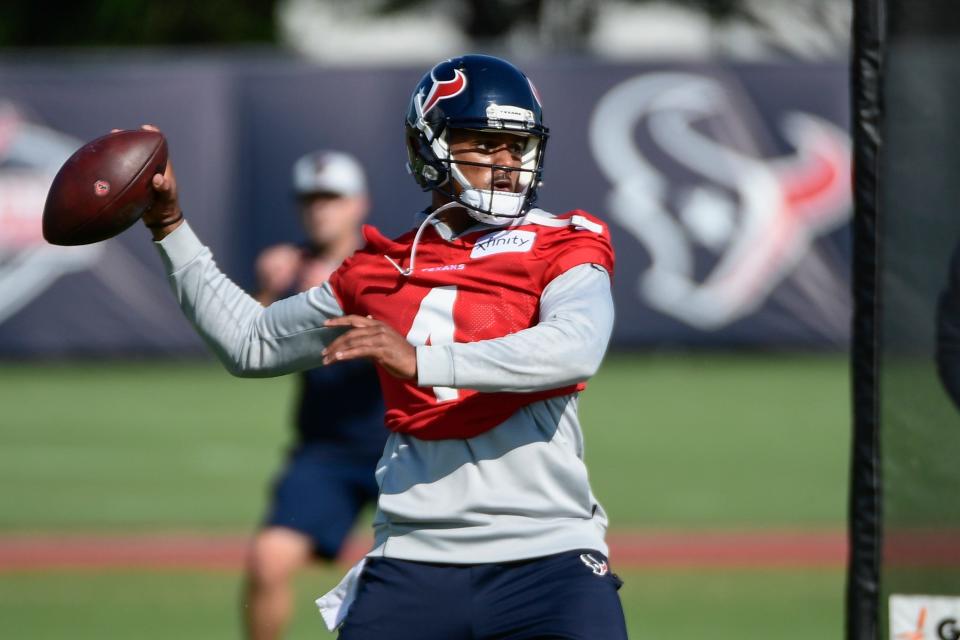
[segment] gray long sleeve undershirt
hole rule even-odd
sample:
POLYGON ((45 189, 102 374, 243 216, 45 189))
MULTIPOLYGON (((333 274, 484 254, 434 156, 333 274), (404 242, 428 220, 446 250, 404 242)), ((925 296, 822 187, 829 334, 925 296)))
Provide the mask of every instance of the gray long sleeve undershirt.
POLYGON ((473 389, 488 392, 502 391, 529 392, 560 387, 586 380, 594 374, 601 363, 612 329, 614 313, 608 274, 601 266, 585 264, 570 269, 550 282, 541 295, 540 322, 532 327, 499 339, 417 348, 418 382, 421 386, 442 386, 473 389))
MULTIPOLYGON (((611 333, 614 313, 608 273, 598 265, 582 264, 563 273, 550 282, 541 295, 539 324, 506 337, 476 342, 416 347, 419 386, 441 386, 488 391, 527 392, 561 387, 588 379, 599 367, 611 333)), ((322 365, 321 351, 343 330, 323 328, 324 320, 344 314, 328 284, 263 307, 220 272, 210 252, 185 223, 157 244, 181 309, 228 370, 235 375, 246 377, 274 376, 322 365)))

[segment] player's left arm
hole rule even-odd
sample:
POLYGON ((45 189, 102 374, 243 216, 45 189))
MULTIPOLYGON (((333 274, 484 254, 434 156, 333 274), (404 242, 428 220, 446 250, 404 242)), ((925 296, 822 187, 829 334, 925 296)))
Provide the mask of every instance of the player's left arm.
POLYGON ((328 320, 325 327, 349 327, 348 332, 334 340, 324 351, 324 364, 359 358, 372 358, 397 378, 416 379, 419 386, 440 386, 488 391, 528 392, 558 388, 584 381, 593 375, 600 365, 612 331, 614 312, 609 276, 605 268, 595 264, 584 263, 573 267, 552 280, 541 294, 541 320, 537 325, 502 338, 466 343, 414 347, 401 335, 385 323, 373 318, 352 315, 328 320))
POLYGON ((402 379, 414 379, 417 373, 417 357, 415 349, 405 338, 387 324, 370 316, 347 315, 326 320, 323 327, 330 329, 347 329, 344 333, 334 340, 322 350, 323 364, 328 365, 336 362, 354 360, 360 358, 368 358, 380 365, 393 376, 402 379))
POLYGON ((550 218, 550 227, 574 227, 568 232, 550 234, 540 246, 534 262, 542 268, 539 322, 535 326, 504 337, 467 343, 413 346, 399 333, 379 319, 352 315, 328 320, 324 327, 346 328, 347 332, 328 345, 324 352, 324 363, 370 357, 394 377, 415 380, 420 387, 449 387, 491 392, 527 392, 557 389, 585 381, 599 368, 612 332, 614 313, 611 285, 614 256, 607 227, 584 211, 575 210, 567 217, 550 218))
POLYGON ((488 392, 531 392, 558 388, 585 381, 597 371, 603 358, 612 332, 614 312, 610 278, 605 268, 595 264, 585 263, 573 267, 554 278, 546 287, 541 296, 540 321, 535 326, 501 338, 474 342, 417 347, 417 378, 419 386, 441 386, 472 389, 488 392))

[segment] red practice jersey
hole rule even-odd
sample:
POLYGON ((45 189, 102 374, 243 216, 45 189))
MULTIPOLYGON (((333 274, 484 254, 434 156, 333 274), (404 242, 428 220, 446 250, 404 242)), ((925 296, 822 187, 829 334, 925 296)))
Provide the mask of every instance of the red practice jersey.
MULTIPOLYGON (((473 231, 448 242, 431 225, 423 231, 415 256, 415 272, 404 277, 387 258, 408 267, 415 229, 391 241, 370 225, 363 226, 366 245, 343 263, 329 281, 345 314, 369 315, 386 323, 415 345, 435 345, 500 338, 538 324, 542 290, 556 277, 574 266, 589 263, 601 265, 613 276, 614 254, 606 225, 583 211, 575 210, 556 217, 566 221, 577 215, 583 225, 550 226, 526 222, 502 229, 473 231)), ((387 428, 428 440, 472 437, 496 427, 524 406, 537 401, 582 390, 584 383, 533 393, 488 392, 440 387, 418 387, 414 380, 399 380, 378 367, 386 408, 387 428)))

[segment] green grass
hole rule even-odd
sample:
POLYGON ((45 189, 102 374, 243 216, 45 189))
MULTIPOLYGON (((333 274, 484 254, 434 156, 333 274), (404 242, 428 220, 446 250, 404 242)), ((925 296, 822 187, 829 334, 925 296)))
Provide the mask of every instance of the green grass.
MULTIPOLYGON (((213 363, 62 364, 58 365, 0 365, 0 531, 153 531, 157 529, 247 530, 263 509, 267 482, 281 460, 289 435, 288 419, 295 379, 244 380, 233 378, 213 363)), ((582 401, 587 457, 595 493, 608 509, 613 527, 842 527, 844 522, 849 438, 848 384, 844 357, 759 356, 659 357, 613 355, 591 383, 582 401)))
POLYGON ((234 378, 212 363, 178 364, 143 363, 46 366, 9 366, 0 368, 0 406, 13 408, 5 411, 0 437, 0 529, 63 530, 129 530, 169 528, 231 529, 248 526, 260 514, 267 480, 281 461, 288 436, 287 419, 293 379, 243 380, 234 378))
POLYGON ((843 637, 843 574, 839 571, 759 571, 628 572, 622 575, 626 581, 621 593, 630 637, 642 640, 751 640, 760 639, 793 640, 831 640, 843 637))
MULTIPOLYGON (((884 535, 888 541, 914 531, 939 531, 943 536, 955 535, 960 525, 960 503, 956 500, 960 487, 958 464, 960 445, 960 415, 950 401, 936 373, 935 363, 929 355, 900 355, 895 353, 886 357, 881 377, 881 424, 884 535)), ((940 561, 917 567, 896 565, 888 562, 881 567, 880 602, 885 604, 893 594, 928 594, 957 595, 960 582, 960 570, 957 566, 955 543, 951 551, 944 550, 940 561)), ((880 631, 887 634, 889 622, 886 616, 881 616, 880 631)))
MULTIPOLYGON (((239 637, 239 576, 228 573, 200 573, 186 572, 152 573, 120 572, 105 574, 0 575, 0 637, 39 640, 70 638, 136 638, 140 640, 194 639, 213 640, 239 637)), ((781 640, 802 640, 840 638, 842 630, 842 576, 835 571, 707 572, 619 572, 626 582, 621 593, 631 637, 655 640, 736 640, 770 638, 781 640)), ((297 609, 289 639, 334 638, 327 632, 311 601, 340 579, 338 569, 310 571, 299 580, 297 609)))
MULTIPOLYGON (((261 515, 269 479, 281 461, 288 439, 294 379, 240 380, 229 376, 213 363, 0 364, 0 532, 247 532, 261 515)), ((587 457, 595 493, 608 509, 613 527, 701 528, 842 527, 844 522, 849 434, 847 363, 841 356, 710 356, 684 357, 613 355, 591 383, 582 401, 587 457)), ((117 572, 0 574, 0 638, 164 638, 238 638, 239 576, 229 572, 117 572)), ((711 640, 838 638, 841 634, 843 576, 840 571, 617 571, 627 580, 621 594, 633 638, 711 640)), ((341 578, 342 568, 309 571, 299 582, 299 603, 290 638, 329 638, 311 602, 341 578)))
POLYGON ((846 359, 838 356, 770 356, 610 357, 585 392, 580 408, 586 441, 586 455, 595 494, 608 509, 613 525, 668 527, 841 527, 845 524, 850 431, 849 388, 846 359))

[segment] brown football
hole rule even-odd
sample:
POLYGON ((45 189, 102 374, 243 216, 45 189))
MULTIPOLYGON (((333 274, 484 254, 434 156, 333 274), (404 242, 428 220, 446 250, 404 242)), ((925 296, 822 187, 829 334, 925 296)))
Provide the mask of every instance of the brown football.
POLYGON ((43 236, 49 243, 59 245, 79 245, 95 243, 117 235, 136 222, 151 205, 155 195, 152 185, 152 178, 155 173, 164 173, 167 161, 167 142, 161 133, 145 130, 128 130, 111 133, 90 142, 75 152, 59 170, 48 192, 43 214, 43 236))

